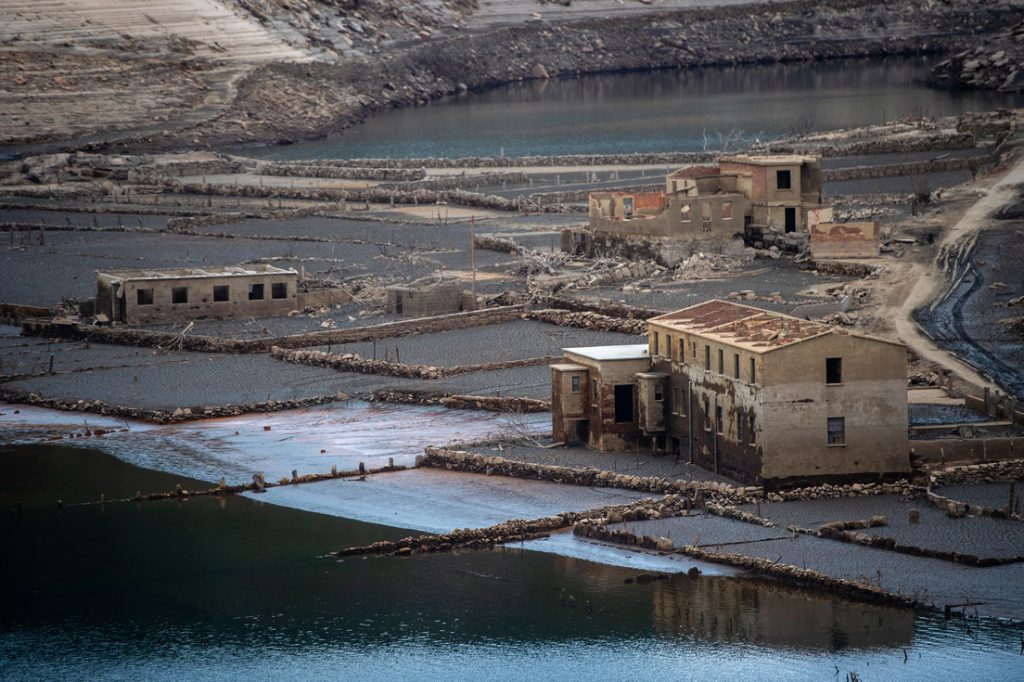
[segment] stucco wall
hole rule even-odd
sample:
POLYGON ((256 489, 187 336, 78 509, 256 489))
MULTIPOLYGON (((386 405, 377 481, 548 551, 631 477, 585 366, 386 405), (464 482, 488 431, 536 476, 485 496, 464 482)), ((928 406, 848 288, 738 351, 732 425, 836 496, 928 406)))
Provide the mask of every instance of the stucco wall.
POLYGON ((763 417, 762 422, 765 456, 762 473, 763 479, 845 475, 863 475, 909 471, 909 445, 907 429, 906 351, 903 347, 874 340, 833 333, 768 353, 764 357, 763 417), (827 444, 827 421, 829 417, 843 417, 845 421, 844 445, 827 444), (826 385, 826 358, 842 358, 842 384, 826 385))
POLYGON ((588 367, 591 382, 597 380, 597 393, 595 401, 592 391, 593 385, 584 387, 584 399, 587 403, 588 426, 589 430, 588 445, 599 450, 611 451, 633 450, 637 445, 640 434, 636 417, 638 413, 637 392, 634 390, 634 421, 626 423, 615 423, 614 385, 628 384, 637 386, 636 373, 650 370, 650 362, 646 359, 607 361, 598 361, 568 352, 566 352, 566 361, 588 367))
POLYGON ((825 222, 810 226, 810 248, 812 256, 816 258, 855 257, 876 257, 879 252, 879 224, 874 221, 841 223, 825 222))
MULTIPOLYGON (((208 317, 226 319, 241 317, 267 317, 285 315, 296 309, 296 274, 269 273, 238 276, 216 276, 197 278, 174 278, 124 281, 124 322, 141 324, 174 322, 180 320, 208 317), (180 287, 188 288, 188 299, 187 303, 172 303, 172 290, 180 287), (264 285, 263 300, 249 300, 249 287, 254 284, 264 285), (272 285, 276 283, 283 283, 287 286, 285 298, 272 299, 272 285), (227 301, 214 301, 214 286, 228 286, 227 301), (153 304, 139 304, 138 293, 140 289, 152 290, 153 304)), ((101 311, 110 315, 112 319, 121 319, 118 313, 119 299, 110 297, 112 309, 101 311)), ((98 295, 106 287, 102 281, 98 287, 98 295)))

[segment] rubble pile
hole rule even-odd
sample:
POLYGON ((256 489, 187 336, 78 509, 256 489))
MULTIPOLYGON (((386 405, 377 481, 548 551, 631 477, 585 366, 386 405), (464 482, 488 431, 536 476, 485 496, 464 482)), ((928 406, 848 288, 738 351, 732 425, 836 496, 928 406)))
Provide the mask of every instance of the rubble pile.
POLYGON ((697 252, 687 258, 677 265, 672 274, 672 279, 678 281, 702 280, 712 278, 722 274, 742 271, 745 265, 745 259, 726 255, 697 252))

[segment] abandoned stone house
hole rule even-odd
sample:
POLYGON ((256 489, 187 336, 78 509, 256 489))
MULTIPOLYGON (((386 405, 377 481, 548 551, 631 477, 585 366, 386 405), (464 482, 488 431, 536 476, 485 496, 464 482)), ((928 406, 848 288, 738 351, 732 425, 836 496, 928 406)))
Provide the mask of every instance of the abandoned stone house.
POLYGON ((716 164, 684 168, 667 176, 665 190, 652 192, 598 191, 589 195, 589 230, 563 232, 563 250, 590 252, 587 242, 608 234, 626 238, 642 237, 710 241, 725 241, 741 238, 755 238, 769 229, 783 233, 808 232, 809 212, 822 207, 822 171, 819 157, 791 155, 750 156, 752 155, 722 156, 716 164))
POLYGON ((97 273, 96 313, 107 317, 110 321, 137 324, 174 322, 187 319, 210 318, 265 317, 285 315, 297 309, 297 271, 263 264, 242 266, 220 266, 204 268, 122 270, 97 273))
POLYGON ((419 317, 455 313, 471 307, 465 299, 461 284, 458 279, 432 276, 420 279, 408 284, 390 286, 386 288, 388 312, 407 317, 419 317))
POLYGON ((863 480, 909 472, 906 371, 906 350, 902 345, 810 321, 729 302, 713 300, 648 320, 648 344, 565 349, 565 362, 551 366, 554 441, 584 443, 599 450, 620 451, 644 448, 667 452, 712 471, 745 481, 769 486, 819 480, 863 480))

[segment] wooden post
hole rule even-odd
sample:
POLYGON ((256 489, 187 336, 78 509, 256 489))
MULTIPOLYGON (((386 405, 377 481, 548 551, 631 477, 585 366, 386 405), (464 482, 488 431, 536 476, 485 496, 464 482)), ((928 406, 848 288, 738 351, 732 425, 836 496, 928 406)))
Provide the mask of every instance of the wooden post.
POLYGON ((475 228, 475 216, 471 216, 471 260, 472 282, 471 287, 472 305, 471 309, 475 310, 477 306, 476 289, 476 281, 477 277, 476 268, 475 228))

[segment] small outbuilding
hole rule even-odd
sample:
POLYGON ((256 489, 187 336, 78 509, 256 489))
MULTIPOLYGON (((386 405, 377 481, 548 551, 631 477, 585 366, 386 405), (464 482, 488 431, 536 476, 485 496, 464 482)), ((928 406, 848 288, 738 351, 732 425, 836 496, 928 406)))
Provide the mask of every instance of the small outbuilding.
POLYGON ((227 319, 243 317, 267 317, 285 315, 297 309, 297 293, 298 273, 291 269, 282 269, 263 263, 243 266, 219 266, 204 268, 119 270, 97 273, 97 294, 95 310, 97 315, 105 315, 110 321, 136 324, 177 322, 181 320, 204 318, 227 319))

